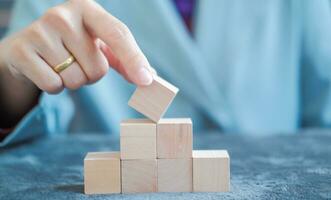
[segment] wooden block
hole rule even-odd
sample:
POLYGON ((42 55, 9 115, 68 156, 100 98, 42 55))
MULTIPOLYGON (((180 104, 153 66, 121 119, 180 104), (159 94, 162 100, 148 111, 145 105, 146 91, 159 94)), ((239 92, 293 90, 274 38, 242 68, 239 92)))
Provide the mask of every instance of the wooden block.
POLYGON ((230 159, 227 150, 201 150, 197 151, 193 151, 193 192, 224 192, 229 191, 230 185, 230 159))
POLYGON ((150 120, 146 119, 128 119, 130 120, 125 120, 121 122, 120 133, 120 140, 121 158, 122 160, 133 159, 156 159, 156 124, 150 120))
POLYGON ((192 158, 192 136, 193 138, 192 129, 192 123, 191 119, 185 118, 178 118, 174 119, 162 119, 158 122, 157 127, 157 158, 192 158))
POLYGON ((99 152, 97 153, 88 153, 84 160, 84 176, 85 194, 102 194, 117 193, 121 193, 121 173, 120 152, 99 152))
POLYGON ((154 76, 154 79, 151 85, 147 86, 138 86, 136 90, 127 104, 142 114, 157 123, 164 114, 174 98, 178 92, 178 88, 169 83, 158 76, 154 76))
POLYGON ((184 159, 158 159, 158 191, 161 192, 192 192, 192 175, 193 177, 192 170, 192 158, 186 158, 184 159))
POLYGON ((156 192, 157 190, 157 160, 155 159, 152 159, 148 160, 122 160, 122 193, 141 193, 156 192))

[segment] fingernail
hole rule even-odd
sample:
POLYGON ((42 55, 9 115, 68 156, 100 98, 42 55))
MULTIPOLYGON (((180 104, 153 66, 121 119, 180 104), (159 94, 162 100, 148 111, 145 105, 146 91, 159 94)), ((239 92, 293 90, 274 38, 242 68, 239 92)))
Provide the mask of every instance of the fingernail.
POLYGON ((140 68, 142 69, 139 69, 137 76, 139 80, 139 84, 140 83, 143 85, 150 85, 152 83, 153 79, 153 78, 150 71, 144 67, 140 68))

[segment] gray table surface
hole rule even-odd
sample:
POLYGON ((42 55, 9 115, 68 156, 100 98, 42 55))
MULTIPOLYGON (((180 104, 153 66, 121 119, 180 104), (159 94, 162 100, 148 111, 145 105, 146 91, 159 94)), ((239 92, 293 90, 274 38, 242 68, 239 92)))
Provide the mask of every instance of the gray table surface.
POLYGON ((136 199, 236 199, 331 199, 331 131, 309 130, 291 135, 277 135, 265 137, 245 136, 234 134, 226 135, 210 132, 194 136, 194 149, 227 149, 231 157, 231 192, 225 193, 161 193, 125 195, 121 194, 88 196, 83 194, 83 158, 88 151, 106 151, 119 149, 119 140, 99 134, 81 134, 52 138, 42 138, 22 144, 0 149, 0 199, 136 199))

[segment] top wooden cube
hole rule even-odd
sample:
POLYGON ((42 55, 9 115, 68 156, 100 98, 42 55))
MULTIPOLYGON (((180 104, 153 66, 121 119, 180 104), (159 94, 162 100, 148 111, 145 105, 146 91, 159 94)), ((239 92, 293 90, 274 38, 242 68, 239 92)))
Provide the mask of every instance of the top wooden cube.
POLYGON ((154 79, 151 85, 147 86, 138 86, 128 103, 130 106, 142 114, 157 123, 162 117, 173 100, 179 90, 179 89, 174 86, 161 78, 157 76, 154 76, 154 79))

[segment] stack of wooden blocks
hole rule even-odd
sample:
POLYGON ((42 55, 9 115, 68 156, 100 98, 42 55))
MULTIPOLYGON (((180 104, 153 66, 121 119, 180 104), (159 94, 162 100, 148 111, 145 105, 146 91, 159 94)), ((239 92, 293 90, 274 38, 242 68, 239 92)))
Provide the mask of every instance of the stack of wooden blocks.
POLYGON ((191 119, 185 118, 163 119, 161 118, 178 92, 177 88, 159 77, 155 76, 153 82, 150 86, 142 87, 138 87, 129 101, 129 105, 150 119, 129 119, 121 122, 120 133, 120 152, 100 152, 88 153, 84 160, 84 172, 85 194, 132 193, 163 192, 222 192, 229 191, 230 177, 230 159, 226 150, 192 150, 193 136, 191 119))

